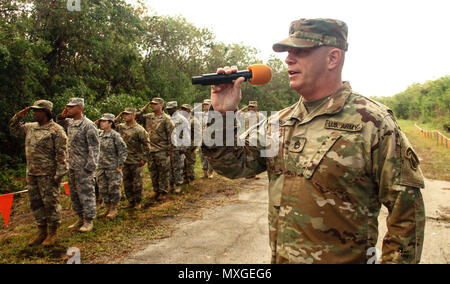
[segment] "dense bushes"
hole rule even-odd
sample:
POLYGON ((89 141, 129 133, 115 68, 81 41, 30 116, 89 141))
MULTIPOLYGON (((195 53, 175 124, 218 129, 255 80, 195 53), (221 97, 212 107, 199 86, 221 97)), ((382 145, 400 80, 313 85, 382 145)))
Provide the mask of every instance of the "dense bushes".
POLYGON ((428 81, 423 84, 415 84, 409 87, 404 91, 391 97, 376 97, 374 99, 386 105, 392 109, 397 117, 401 119, 408 119, 418 121, 422 123, 430 123, 435 127, 439 129, 447 129, 447 126, 450 126, 450 76, 445 76, 433 81, 428 81))

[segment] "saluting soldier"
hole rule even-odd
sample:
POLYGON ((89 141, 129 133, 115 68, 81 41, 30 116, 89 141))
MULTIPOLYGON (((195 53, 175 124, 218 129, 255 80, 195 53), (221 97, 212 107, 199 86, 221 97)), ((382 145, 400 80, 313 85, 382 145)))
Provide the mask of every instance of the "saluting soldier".
POLYGON ((165 196, 169 191, 170 162, 169 157, 172 154, 173 146, 171 142, 171 136, 174 126, 169 116, 163 112, 164 104, 164 100, 161 98, 154 98, 136 114, 137 120, 141 122, 149 133, 150 139, 150 150, 151 152, 148 165, 153 187, 155 194, 154 198, 157 200, 161 197, 165 196), (152 113, 145 114, 150 104, 152 108, 152 113))
POLYGON ((67 172, 68 168, 66 155, 67 145, 67 137, 62 127, 54 122, 52 118, 53 103, 46 100, 38 100, 31 107, 27 107, 13 116, 9 123, 9 127, 12 134, 21 137, 25 137, 25 149, 27 165, 27 187, 29 195, 30 207, 39 229, 38 236, 29 242, 29 245, 37 245, 42 243, 45 246, 52 246, 57 240, 57 229, 61 222, 61 207, 58 201, 59 191, 59 185, 63 177, 67 172), (25 123, 21 122, 24 116, 32 109, 35 122, 29 123, 25 123))
MULTIPOLYGON (((200 158, 202 163, 203 174, 203 178, 212 178, 213 176, 213 169, 211 165, 204 155, 201 147, 199 150, 200 154, 200 158)), ((206 98, 203 102, 202 126, 202 135, 204 135, 208 120, 208 112, 210 108, 211 104, 211 100, 206 98)))
POLYGON ((143 187, 143 168, 147 161, 150 153, 150 147, 149 136, 146 130, 135 121, 136 108, 127 107, 125 110, 116 117, 115 121, 118 122, 123 114, 123 116, 125 123, 123 123, 116 125, 116 129, 120 134, 127 146, 127 157, 124 163, 123 170, 123 180, 125 193, 129 202, 129 208, 140 209, 141 207, 143 187))
POLYGON ((101 130, 99 130, 100 150, 99 163, 96 172, 96 177, 100 193, 105 204, 106 210, 103 214, 99 215, 99 217, 105 217, 112 219, 116 217, 118 213, 117 208, 121 198, 120 188, 123 176, 122 172, 127 155, 127 148, 126 144, 119 133, 115 131, 112 127, 114 125, 115 115, 105 112, 99 120, 101 130))
POLYGON ((170 158, 171 173, 170 178, 170 184, 171 190, 175 191, 175 193, 181 193, 181 186, 183 183, 183 178, 184 162, 185 158, 184 153, 187 145, 183 145, 183 134, 186 135, 184 132, 188 131, 189 126, 189 122, 178 110, 178 104, 175 100, 167 103, 166 108, 169 115, 176 131, 172 131, 171 139, 173 147, 172 152, 170 158))
POLYGON ((96 217, 95 176, 95 171, 97 167, 100 147, 97 126, 83 114, 84 102, 84 98, 71 98, 62 113, 57 116, 57 122, 67 129, 68 137, 68 152, 69 170, 68 181, 73 208, 79 218, 77 222, 70 226, 69 229, 75 229, 81 232, 91 232, 94 226, 93 221, 96 217))
POLYGON ((196 152, 197 148, 194 142, 196 135, 201 135, 201 125, 195 119, 191 114, 192 107, 188 104, 183 104, 181 108, 181 113, 186 116, 184 117, 189 120, 190 132, 191 143, 189 147, 186 147, 184 153, 185 157, 184 174, 184 182, 187 184, 195 180, 195 172, 194 172, 196 160, 196 152))

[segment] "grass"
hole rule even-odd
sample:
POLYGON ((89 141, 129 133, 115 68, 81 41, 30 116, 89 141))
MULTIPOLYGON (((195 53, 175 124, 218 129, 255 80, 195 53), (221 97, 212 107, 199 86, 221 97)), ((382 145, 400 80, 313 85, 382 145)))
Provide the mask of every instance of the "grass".
MULTIPOLYGON (((425 139, 422 135, 417 132, 413 121, 405 120, 398 120, 399 124, 402 130, 407 136, 417 154, 418 154, 420 161, 420 165, 425 177, 431 179, 450 181, 450 149, 446 148, 442 145, 438 145, 435 140, 425 139)), ((427 128, 426 125, 420 124, 419 126, 423 129, 432 130, 432 128, 427 128)))
MULTIPOLYGON (((210 206, 211 197, 221 194, 225 196, 231 196, 237 193, 242 180, 230 180, 217 175, 212 179, 203 179, 199 178, 203 174, 198 156, 195 172, 197 180, 190 184, 183 186, 183 193, 178 195, 172 194, 163 202, 159 202, 148 208, 135 211, 123 208, 119 209, 119 215, 114 221, 103 218, 94 220, 94 230, 86 234, 71 231, 66 228, 77 220, 77 216, 70 207, 71 203, 70 198, 63 194, 64 190, 61 186, 60 204, 63 208, 62 215, 62 224, 58 232, 58 241, 56 245, 50 248, 39 246, 30 247, 26 244, 37 234, 37 228, 32 217, 27 194, 17 195, 14 198, 9 227, 0 222, 0 263, 21 263, 25 264, 52 263, 66 263, 70 258, 65 254, 69 248, 75 247, 80 250, 82 263, 120 263, 128 255, 139 248, 150 240, 165 238, 171 235, 174 229, 170 223, 165 221, 168 217, 172 217, 183 212, 195 211, 201 208, 210 206)), ((149 201, 152 194, 151 181, 146 167, 144 182, 144 202, 149 201)), ((123 195, 121 203, 122 207, 127 204, 123 195)), ((104 212, 101 208, 98 213, 104 212)))

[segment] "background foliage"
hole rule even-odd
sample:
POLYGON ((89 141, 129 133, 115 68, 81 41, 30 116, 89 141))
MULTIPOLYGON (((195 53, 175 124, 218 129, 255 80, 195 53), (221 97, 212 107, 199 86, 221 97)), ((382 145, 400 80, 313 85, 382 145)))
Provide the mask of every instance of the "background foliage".
POLYGON ((427 124, 434 128, 445 132, 450 125, 450 76, 445 76, 433 81, 428 81, 423 84, 414 84, 410 86, 404 91, 391 97, 374 97, 374 99, 390 107, 398 118, 412 120, 427 124))

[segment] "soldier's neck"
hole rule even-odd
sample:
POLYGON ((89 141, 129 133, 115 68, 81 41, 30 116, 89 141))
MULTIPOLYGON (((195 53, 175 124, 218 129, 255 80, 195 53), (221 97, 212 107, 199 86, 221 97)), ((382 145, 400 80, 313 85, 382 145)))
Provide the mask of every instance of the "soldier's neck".
POLYGON ((82 119, 83 115, 82 113, 78 113, 80 114, 76 114, 73 116, 73 120, 78 120, 82 119))
POLYGON ((126 122, 127 127, 128 126, 132 126, 137 122, 134 120, 132 121, 130 121, 126 122))
POLYGON ((39 125, 40 126, 44 126, 50 123, 50 120, 45 120, 47 121, 38 121, 39 125))

